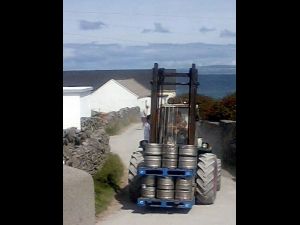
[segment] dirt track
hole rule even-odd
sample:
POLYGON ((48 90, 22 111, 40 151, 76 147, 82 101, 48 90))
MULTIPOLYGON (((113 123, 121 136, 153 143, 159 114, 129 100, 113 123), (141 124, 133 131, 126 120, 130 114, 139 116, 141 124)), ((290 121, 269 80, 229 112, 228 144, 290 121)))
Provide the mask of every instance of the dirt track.
MULTIPOLYGON (((126 177, 124 179, 125 182, 122 191, 118 194, 107 212, 100 216, 96 225, 161 225, 226 225, 236 225, 236 184, 232 176, 227 171, 223 170, 222 173, 221 190, 217 194, 217 199, 213 205, 196 205, 190 210, 174 209, 168 210, 160 208, 154 208, 146 209, 138 207, 129 201, 127 192, 126 177)), ((137 149, 139 141, 143 139, 143 132, 141 124, 134 124, 130 126, 119 135, 114 136, 110 138, 111 151, 118 154, 121 158, 125 166, 128 167, 128 165, 131 153, 137 149)))

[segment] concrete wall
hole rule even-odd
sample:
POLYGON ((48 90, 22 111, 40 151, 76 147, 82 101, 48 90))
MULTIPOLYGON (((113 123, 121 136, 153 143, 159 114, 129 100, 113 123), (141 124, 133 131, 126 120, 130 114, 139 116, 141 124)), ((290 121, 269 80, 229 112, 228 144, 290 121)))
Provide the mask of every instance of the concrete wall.
POLYGON ((120 110, 122 108, 129 107, 133 107, 137 106, 137 98, 138 96, 123 87, 115 81, 114 80, 110 80, 105 84, 103 86, 99 88, 91 94, 90 105, 91 103, 91 109, 94 111, 108 113, 106 112, 116 111, 120 110))
POLYGON ((92 177, 87 173, 78 169, 66 166, 63 166, 63 225, 95 225, 95 210, 94 189, 94 185, 92 177))
POLYGON ((223 144, 222 142, 223 148, 222 147, 223 157, 223 161, 226 162, 231 165, 236 165, 236 122, 234 121, 226 120, 222 120, 220 123, 221 128, 222 126, 223 134, 223 144))
POLYGON ((79 129, 81 129, 81 122, 80 118, 83 117, 90 117, 91 115, 90 100, 90 93, 92 89, 91 87, 64 87, 63 90, 63 129, 66 129, 71 127, 75 127, 79 129))
POLYGON ((214 153, 225 162, 229 164, 235 165, 236 155, 235 139, 236 137, 236 122, 228 120, 221 120, 220 122, 200 121, 197 125, 197 136, 203 138, 203 141, 207 142, 211 145, 213 149, 213 153, 214 153))
POLYGON ((72 127, 77 127, 79 130, 80 128, 80 96, 79 94, 75 95, 69 94, 64 94, 63 97, 63 129, 69 128, 72 127))
POLYGON ((90 94, 82 94, 80 97, 80 117, 90 117, 91 115, 90 97, 90 94))

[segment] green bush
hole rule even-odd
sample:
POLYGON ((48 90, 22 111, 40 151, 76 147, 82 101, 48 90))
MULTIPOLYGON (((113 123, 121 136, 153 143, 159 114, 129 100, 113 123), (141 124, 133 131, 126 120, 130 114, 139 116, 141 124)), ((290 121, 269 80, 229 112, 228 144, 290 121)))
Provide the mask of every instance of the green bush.
MULTIPOLYGON (((209 113, 207 113, 203 119, 211 121, 217 121, 225 119, 228 120, 236 120, 236 94, 234 93, 229 95, 228 95, 223 98, 219 100, 215 100, 213 104, 208 108, 209 113)), ((200 106, 200 111, 203 110, 200 106)))
POLYGON ((102 168, 93 176, 95 192, 95 202, 96 214, 98 214, 106 209, 109 204, 113 198, 114 194, 121 188, 119 186, 121 181, 124 170, 124 165, 123 165, 119 156, 115 154, 109 153, 105 162, 102 168))
POLYGON ((122 163, 121 160, 118 155, 111 153, 109 153, 105 162, 102 168, 94 175, 94 179, 99 182, 109 184, 113 183, 117 185, 119 184, 119 180, 120 180, 123 174, 123 170, 124 168, 122 163))
POLYGON ((198 104, 199 108, 199 114, 201 119, 207 120, 209 117, 209 116, 213 114, 217 103, 217 100, 214 99, 210 97, 202 95, 197 95, 196 100, 196 104, 198 104))
POLYGON ((232 120, 236 120, 236 93, 231 93, 233 94, 228 95, 221 100, 222 104, 226 110, 224 111, 227 113, 226 116, 227 117, 231 119, 232 120))
MULTIPOLYGON (((225 120, 236 120, 236 93, 233 93, 228 95, 221 99, 215 99, 208 96, 201 95, 197 95, 196 98, 196 104, 198 104, 199 108, 199 115, 202 120, 216 121, 225 120)), ((175 103, 180 103, 184 101, 188 101, 188 95, 183 95, 175 98, 175 103)))

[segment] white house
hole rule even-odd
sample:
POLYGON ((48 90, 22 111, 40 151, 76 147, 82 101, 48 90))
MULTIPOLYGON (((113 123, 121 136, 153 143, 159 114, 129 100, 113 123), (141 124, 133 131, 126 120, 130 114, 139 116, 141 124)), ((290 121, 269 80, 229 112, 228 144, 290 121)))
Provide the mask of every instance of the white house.
POLYGON ((129 107, 134 107, 139 106, 139 97, 149 97, 149 90, 148 90, 134 80, 132 79, 123 80, 119 80, 111 79, 92 93, 90 96, 91 110, 101 112, 105 112, 117 111, 122 108, 129 107))
MULTIPOLYGON (((101 112, 117 111, 122 108, 139 106, 142 112, 148 104, 149 108, 148 114, 150 114, 151 98, 151 90, 152 70, 92 70, 88 71, 84 70, 72 71, 64 71, 63 85, 67 87, 75 87, 88 86, 93 87, 93 91, 89 96, 90 106, 90 110, 101 112)), ((165 100, 169 97, 175 96, 175 86, 169 86, 164 94, 165 100)), ((176 72, 176 70, 166 70, 169 72, 176 72)))
POLYGON ((63 87, 63 129, 74 127, 81 129, 81 123, 80 121, 81 117, 90 117, 91 115, 90 102, 89 96, 93 89, 92 87, 63 87))

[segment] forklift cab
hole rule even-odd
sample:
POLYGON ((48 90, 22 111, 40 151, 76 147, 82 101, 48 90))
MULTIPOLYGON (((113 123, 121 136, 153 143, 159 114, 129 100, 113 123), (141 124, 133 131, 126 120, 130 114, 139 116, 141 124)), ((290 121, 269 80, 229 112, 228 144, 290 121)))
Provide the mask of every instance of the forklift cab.
POLYGON ((158 122, 159 138, 159 143, 168 144, 187 144, 188 142, 188 130, 189 118, 188 120, 189 114, 188 116, 189 110, 188 105, 180 104, 175 105, 165 104, 167 105, 163 105, 160 109, 159 108, 160 112, 158 115, 158 119, 159 123, 158 122))

